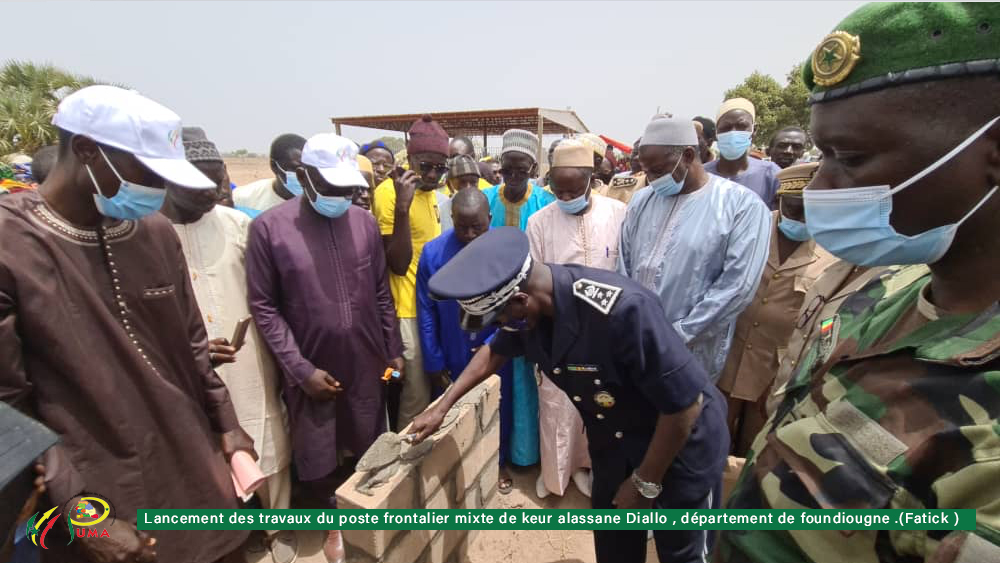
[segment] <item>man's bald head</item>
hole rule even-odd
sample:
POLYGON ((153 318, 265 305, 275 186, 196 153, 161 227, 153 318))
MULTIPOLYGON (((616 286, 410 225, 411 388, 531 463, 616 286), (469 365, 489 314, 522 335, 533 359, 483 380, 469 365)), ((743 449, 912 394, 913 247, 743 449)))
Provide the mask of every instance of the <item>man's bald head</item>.
POLYGON ((489 202, 485 195, 478 189, 466 189, 456 193, 452 199, 452 218, 456 237, 462 242, 467 244, 488 230, 491 219, 489 202))

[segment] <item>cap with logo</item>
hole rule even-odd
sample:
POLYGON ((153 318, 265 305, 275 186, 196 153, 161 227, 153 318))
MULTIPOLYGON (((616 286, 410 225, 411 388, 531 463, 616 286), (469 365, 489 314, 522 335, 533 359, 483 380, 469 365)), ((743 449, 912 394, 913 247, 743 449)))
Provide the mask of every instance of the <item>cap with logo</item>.
POLYGON ((90 138, 100 144, 130 153, 156 174, 171 183, 190 188, 214 189, 217 185, 185 159, 180 117, 168 108, 133 91, 111 86, 97 85, 87 87, 70 94, 61 101, 53 118, 53 124, 63 130, 90 138))
POLYGON ((923 81, 971 75, 1000 74, 1000 3, 981 3, 905 2, 867 4, 849 15, 817 45, 804 65, 802 73, 805 85, 811 90, 810 102, 817 103, 838 99, 855 94, 923 81))
POLYGON ((530 273, 532 263, 528 238, 520 229, 513 227, 498 227, 487 231, 467 245, 441 268, 427 283, 431 296, 438 300, 452 299, 457 300, 461 310, 460 322, 466 330, 477 330, 492 323, 510 298, 517 292, 530 273))
POLYGON ((353 141, 332 133, 322 133, 313 136, 307 140, 302 152, 301 160, 303 164, 317 168, 326 182, 337 187, 368 187, 367 182, 360 171, 357 159, 358 153, 358 147, 353 141))

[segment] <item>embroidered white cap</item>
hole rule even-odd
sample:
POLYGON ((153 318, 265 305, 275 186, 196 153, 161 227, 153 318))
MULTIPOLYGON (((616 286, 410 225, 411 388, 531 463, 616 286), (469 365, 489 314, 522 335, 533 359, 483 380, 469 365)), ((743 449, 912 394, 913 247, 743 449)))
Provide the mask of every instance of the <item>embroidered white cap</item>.
POLYGON ((133 91, 112 86, 96 85, 84 88, 67 96, 61 101, 53 118, 53 124, 61 129, 90 138, 98 143, 130 153, 156 174, 174 184, 190 188, 214 189, 218 186, 186 160, 182 137, 182 126, 180 117, 170 109, 133 91))
POLYGON ((321 133, 313 136, 307 140, 302 152, 301 160, 303 164, 316 167, 327 182, 338 187, 367 187, 368 183, 360 172, 357 160, 358 146, 351 140, 333 133, 321 133))

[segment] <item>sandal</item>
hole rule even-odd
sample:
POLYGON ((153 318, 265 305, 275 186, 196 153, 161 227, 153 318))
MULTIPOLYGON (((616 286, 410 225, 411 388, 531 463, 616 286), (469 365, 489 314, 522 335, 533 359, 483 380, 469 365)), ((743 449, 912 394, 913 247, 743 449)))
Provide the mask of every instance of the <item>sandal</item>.
POLYGON ((497 489, 500 494, 505 495, 509 494, 513 488, 513 481, 509 478, 501 477, 498 481, 498 485, 497 489))

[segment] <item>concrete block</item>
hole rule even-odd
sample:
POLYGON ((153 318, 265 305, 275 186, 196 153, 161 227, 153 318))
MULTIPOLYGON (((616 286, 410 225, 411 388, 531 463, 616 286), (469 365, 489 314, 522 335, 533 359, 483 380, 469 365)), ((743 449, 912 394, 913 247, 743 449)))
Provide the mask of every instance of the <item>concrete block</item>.
POLYGON ((457 508, 457 503, 453 500, 455 497, 455 484, 453 479, 446 479, 442 484, 420 507, 430 510, 439 510, 457 508))
MULTIPOLYGON (((479 478, 479 488, 481 503, 477 508, 486 508, 489 502, 497 490, 499 475, 499 452, 495 452, 493 456, 488 460, 479 478)), ((467 495, 472 493, 470 491, 467 495)))
POLYGON ((499 424, 494 424, 482 435, 473 448, 462 460, 455 473, 456 494, 461 494, 478 483, 478 479, 488 460, 499 452, 499 424))
POLYGON ((478 422, 476 418, 476 410, 473 405, 465 405, 459 408, 458 414, 454 421, 447 429, 443 429, 441 434, 436 435, 433 449, 420 460, 418 469, 420 489, 420 495, 425 499, 431 496, 448 476, 467 452, 475 446, 478 427, 478 422))
POLYGON ((428 563, 446 563, 449 557, 467 534, 467 530, 440 530, 429 544, 428 559, 428 563))
MULTIPOLYGON (((392 508, 408 509, 416 506, 416 474, 410 466, 404 466, 386 483, 370 490, 374 496, 368 496, 354 489, 365 474, 355 472, 337 491, 338 509, 359 509, 382 510, 392 508)), ((377 560, 382 557, 399 530, 343 530, 344 541, 377 560)))
POLYGON ((484 430, 490 425, 495 417, 499 415, 499 403, 501 395, 501 381, 499 376, 493 375, 484 383, 487 387, 486 391, 483 396, 480 411, 480 428, 484 430))
POLYGON ((397 540, 392 545, 386 554, 380 561, 380 563, 416 563, 420 561, 426 561, 425 556, 425 552, 429 544, 437 532, 432 530, 414 530, 402 532, 397 540))

